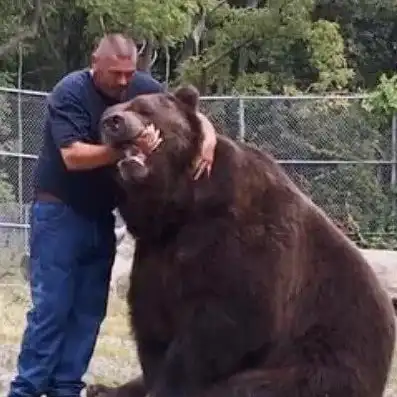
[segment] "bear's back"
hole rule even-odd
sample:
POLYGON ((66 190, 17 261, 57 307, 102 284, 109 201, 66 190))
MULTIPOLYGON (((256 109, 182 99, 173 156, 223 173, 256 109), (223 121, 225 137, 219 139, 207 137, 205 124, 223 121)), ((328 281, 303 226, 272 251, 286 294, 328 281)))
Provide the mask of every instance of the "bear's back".
MULTIPOLYGON (((381 389, 392 358, 395 334, 393 309, 390 300, 358 249, 343 235, 320 209, 301 193, 271 156, 221 137, 211 178, 197 183, 194 188, 202 209, 187 206, 182 223, 158 239, 138 239, 136 248, 129 300, 132 310, 132 324, 138 339, 142 338, 167 344, 178 334, 197 306, 219 304, 244 331, 248 339, 259 340, 265 346, 272 342, 272 350, 263 365, 276 365, 279 361, 286 365, 284 353, 288 352, 291 365, 298 365, 304 351, 313 352, 313 364, 320 365, 322 360, 330 360, 359 376, 366 376, 366 383, 371 390, 381 389), (224 208, 215 210, 210 204, 217 200, 225 203, 224 208)), ((160 228, 170 220, 166 213, 164 218, 155 219, 160 228)))

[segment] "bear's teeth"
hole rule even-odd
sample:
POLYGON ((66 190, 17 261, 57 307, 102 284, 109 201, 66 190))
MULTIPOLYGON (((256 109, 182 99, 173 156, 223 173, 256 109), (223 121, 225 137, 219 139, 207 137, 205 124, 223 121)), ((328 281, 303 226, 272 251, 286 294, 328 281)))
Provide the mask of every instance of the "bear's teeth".
POLYGON ((141 156, 137 155, 135 156, 131 156, 130 158, 131 160, 136 162, 140 164, 141 166, 145 166, 145 164, 144 160, 141 156))
POLYGON ((162 143, 163 139, 164 138, 159 137, 155 142, 152 147, 151 150, 152 151, 153 151, 162 143))
POLYGON ((137 162, 138 163, 142 166, 145 166, 145 155, 141 152, 134 154, 128 149, 129 150, 125 150, 124 154, 125 156, 124 160, 133 161, 137 162))
POLYGON ((126 159, 129 159, 133 157, 133 155, 130 149, 126 149, 124 152, 124 155, 126 159))

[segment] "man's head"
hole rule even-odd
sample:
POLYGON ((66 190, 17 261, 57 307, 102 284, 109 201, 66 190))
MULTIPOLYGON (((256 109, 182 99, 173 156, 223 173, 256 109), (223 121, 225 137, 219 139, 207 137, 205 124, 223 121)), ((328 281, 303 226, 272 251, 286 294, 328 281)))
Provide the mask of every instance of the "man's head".
POLYGON ((94 81, 100 91, 106 95, 120 101, 125 99, 126 90, 136 70, 137 58, 137 49, 133 40, 120 34, 110 34, 103 37, 94 51, 92 55, 91 69, 92 69, 94 81))

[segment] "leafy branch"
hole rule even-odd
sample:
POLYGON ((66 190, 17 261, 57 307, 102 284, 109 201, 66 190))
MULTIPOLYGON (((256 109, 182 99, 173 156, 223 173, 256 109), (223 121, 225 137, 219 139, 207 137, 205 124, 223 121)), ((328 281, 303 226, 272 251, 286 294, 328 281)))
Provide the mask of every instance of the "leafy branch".
POLYGON ((388 78, 386 74, 382 74, 378 85, 375 89, 363 103, 363 107, 368 111, 382 118, 389 118, 394 115, 397 111, 397 75, 393 75, 392 77, 388 78))
POLYGON ((27 27, 22 28, 5 43, 0 46, 0 58, 4 58, 8 56, 10 52, 16 49, 20 43, 28 39, 33 38, 37 35, 40 21, 42 12, 42 5, 41 0, 34 0, 34 11, 31 24, 27 27))

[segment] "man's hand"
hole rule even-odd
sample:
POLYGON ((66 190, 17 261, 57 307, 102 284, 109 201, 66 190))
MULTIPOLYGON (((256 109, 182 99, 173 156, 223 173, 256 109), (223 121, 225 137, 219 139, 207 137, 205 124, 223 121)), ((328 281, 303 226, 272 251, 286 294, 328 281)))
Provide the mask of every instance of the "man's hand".
POLYGON ((148 155, 155 150, 162 141, 163 140, 160 136, 160 130, 156 129, 155 124, 151 124, 145 128, 141 136, 136 139, 136 144, 145 155, 148 155))
POLYGON ((207 176, 210 176, 214 159, 214 155, 217 142, 216 131, 214 127, 207 117, 199 111, 197 115, 201 122, 204 137, 201 149, 200 154, 196 161, 195 166, 195 170, 194 179, 197 180, 206 170, 207 176))
POLYGON ((114 164, 123 157, 123 153, 105 145, 98 145, 88 144, 81 142, 75 142, 66 148, 61 148, 61 155, 67 169, 70 170, 88 170, 103 166, 114 164))

